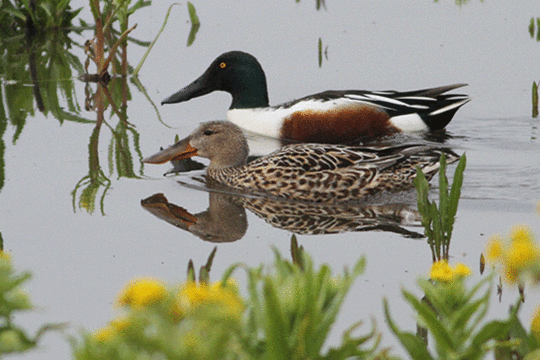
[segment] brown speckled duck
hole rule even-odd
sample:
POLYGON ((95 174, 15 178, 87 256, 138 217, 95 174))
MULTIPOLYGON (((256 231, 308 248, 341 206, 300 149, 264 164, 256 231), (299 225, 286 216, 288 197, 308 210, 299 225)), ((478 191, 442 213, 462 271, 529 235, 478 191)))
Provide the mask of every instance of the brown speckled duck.
POLYGON ((158 164, 173 160, 179 160, 197 156, 208 158, 210 163, 207 169, 208 178, 226 186, 243 191, 292 200, 331 203, 356 200, 385 191, 393 192, 412 188, 417 166, 421 168, 429 181, 439 169, 439 159, 442 152, 446 154, 449 163, 456 161, 459 157, 448 149, 416 144, 407 144, 382 148, 321 144, 298 144, 288 145, 268 155, 247 163, 249 148, 245 137, 238 125, 225 121, 213 121, 201 124, 192 134, 174 145, 142 160, 146 163, 158 164))

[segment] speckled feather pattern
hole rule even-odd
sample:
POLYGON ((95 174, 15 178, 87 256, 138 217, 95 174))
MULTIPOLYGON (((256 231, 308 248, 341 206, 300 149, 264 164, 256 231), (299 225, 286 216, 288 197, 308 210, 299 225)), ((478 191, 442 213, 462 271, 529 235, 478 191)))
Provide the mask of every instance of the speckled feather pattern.
POLYGON ((317 144, 297 144, 287 146, 265 157, 257 159, 246 165, 239 167, 215 169, 208 169, 208 176, 218 182, 233 188, 249 191, 263 192, 272 196, 286 199, 328 203, 355 200, 383 191, 398 191, 411 188, 417 165, 424 170, 428 180, 437 172, 441 151, 447 152, 448 162, 456 161, 457 155, 443 149, 435 149, 421 145, 404 145, 396 147, 372 148, 317 144))

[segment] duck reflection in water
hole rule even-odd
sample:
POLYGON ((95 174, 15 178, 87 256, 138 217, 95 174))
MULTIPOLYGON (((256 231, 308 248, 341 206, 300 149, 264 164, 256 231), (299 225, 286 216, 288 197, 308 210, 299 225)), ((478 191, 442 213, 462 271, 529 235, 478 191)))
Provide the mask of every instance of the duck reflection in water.
POLYGON ((385 231, 397 233, 409 238, 423 238, 422 234, 408 230, 402 226, 420 226, 419 214, 408 205, 398 204, 375 205, 354 203, 344 204, 317 204, 287 201, 264 198, 227 194, 220 192, 209 191, 209 206, 207 210, 193 215, 183 208, 169 202, 162 193, 155 194, 141 201, 142 207, 157 217, 171 224, 189 232, 206 241, 215 242, 230 242, 238 240, 244 236, 248 226, 245 209, 247 209, 274 227, 298 234, 307 235, 330 234, 359 231, 385 231))
POLYGON ((174 204, 168 202, 167 198, 161 193, 157 193, 145 199, 141 200, 141 206, 148 211, 157 217, 177 227, 190 232, 203 240, 213 242, 231 242, 241 239, 244 235, 247 229, 247 221, 244 207, 238 202, 232 201, 231 197, 216 193, 209 193, 209 208, 205 211, 193 215, 183 208, 174 204))

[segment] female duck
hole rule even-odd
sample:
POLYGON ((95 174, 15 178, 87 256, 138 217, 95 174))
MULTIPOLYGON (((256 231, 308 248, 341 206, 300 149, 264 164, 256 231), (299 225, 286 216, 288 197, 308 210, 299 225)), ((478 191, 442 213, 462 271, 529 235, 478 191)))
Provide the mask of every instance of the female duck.
POLYGON ((246 139, 239 127, 230 122, 222 121, 213 121, 202 124, 189 136, 172 146, 143 160, 144 162, 158 164, 173 160, 179 160, 197 156, 208 158, 210 162, 207 171, 208 178, 224 185, 243 191, 261 193, 274 197, 295 200, 330 203, 359 199, 383 191, 397 191, 411 188, 417 165, 422 169, 428 180, 438 171, 440 152, 446 152, 449 162, 457 161, 457 155, 446 149, 436 149, 421 145, 411 144, 392 147, 376 148, 321 144, 295 144, 286 146, 275 152, 246 164, 249 151, 246 139))
POLYGON ((260 64, 254 56, 240 51, 232 51, 220 55, 200 77, 176 93, 163 100, 161 104, 180 103, 216 91, 226 91, 232 95, 232 102, 226 118, 246 130, 273 138, 301 142, 334 143, 348 144, 361 139, 370 139, 398 132, 405 132, 443 129, 451 120, 458 109, 470 100, 466 95, 444 93, 466 85, 458 84, 408 92, 351 90, 341 91, 328 91, 308 96, 277 106, 269 106, 269 101, 265 74, 260 64))

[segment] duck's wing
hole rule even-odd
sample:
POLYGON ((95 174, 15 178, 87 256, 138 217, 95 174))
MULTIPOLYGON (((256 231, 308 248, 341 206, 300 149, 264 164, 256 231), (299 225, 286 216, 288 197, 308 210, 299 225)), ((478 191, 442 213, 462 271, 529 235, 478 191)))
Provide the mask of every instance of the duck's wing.
POLYGON ((390 148, 384 148, 382 152, 375 148, 353 147, 341 145, 317 144, 296 144, 286 146, 266 157, 260 158, 249 164, 252 166, 263 166, 268 168, 298 170, 304 172, 339 171, 365 166, 367 168, 382 170, 396 164, 405 156, 398 151, 394 151, 390 148))

